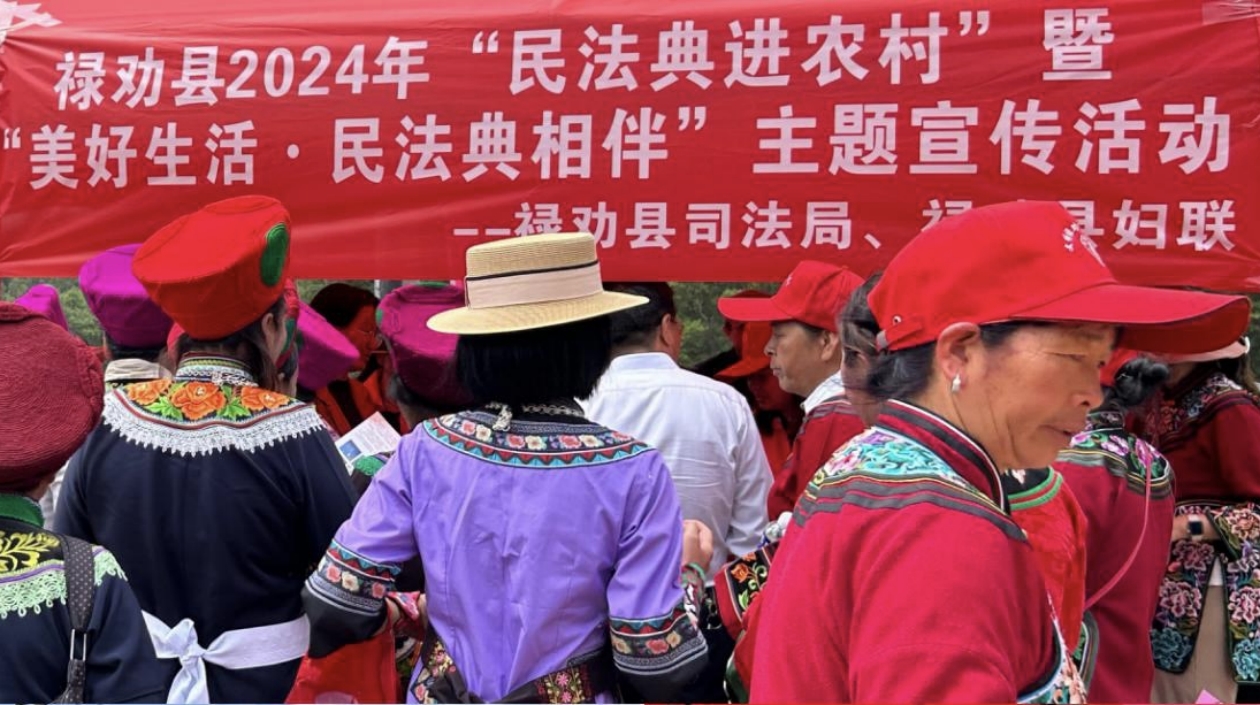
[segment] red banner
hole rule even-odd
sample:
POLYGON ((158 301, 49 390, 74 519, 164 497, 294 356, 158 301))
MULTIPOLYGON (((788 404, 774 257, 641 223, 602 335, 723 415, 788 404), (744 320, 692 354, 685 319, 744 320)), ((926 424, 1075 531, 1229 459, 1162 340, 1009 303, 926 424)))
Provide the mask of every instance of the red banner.
POLYGON ((940 217, 976 205, 1019 198, 1061 200, 1079 216, 1101 253, 1121 275, 1148 283, 1260 291, 1260 149, 1260 32, 1245 4, 1220 0, 929 2, 838 2, 483 0, 478 3, 315 0, 287 2, 128 0, 1 0, 0 5, 0 131, 0 276, 69 275, 88 256, 108 246, 141 240, 167 221, 210 200, 251 192, 277 196, 294 212, 295 274, 302 277, 439 278, 459 276, 466 247, 502 237, 581 228, 599 236, 608 279, 777 280, 803 257, 837 261, 866 274, 882 266, 913 234, 940 217))

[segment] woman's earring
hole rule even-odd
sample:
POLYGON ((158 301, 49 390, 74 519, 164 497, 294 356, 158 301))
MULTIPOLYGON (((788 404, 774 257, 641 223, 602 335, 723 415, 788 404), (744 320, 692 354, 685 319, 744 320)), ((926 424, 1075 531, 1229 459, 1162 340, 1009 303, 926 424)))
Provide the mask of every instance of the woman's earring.
POLYGON ((951 384, 950 389, 951 393, 956 394, 960 391, 962 385, 961 376, 956 374, 953 378, 951 384))

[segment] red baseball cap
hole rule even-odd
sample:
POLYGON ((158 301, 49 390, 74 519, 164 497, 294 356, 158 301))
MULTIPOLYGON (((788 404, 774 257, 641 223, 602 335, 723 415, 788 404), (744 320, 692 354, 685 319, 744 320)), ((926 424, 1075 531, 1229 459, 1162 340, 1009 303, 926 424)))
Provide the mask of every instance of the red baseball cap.
POLYGON ((974 209, 945 219, 920 233, 894 257, 868 299, 881 328, 879 343, 882 349, 900 350, 933 342, 949 326, 962 321, 979 325, 1011 321, 1051 321, 1110 324, 1123 327, 1122 346, 1147 352, 1192 353, 1221 348, 1241 336, 1249 324, 1250 302, 1244 297, 1120 284, 1103 262, 1092 241, 1082 236, 1080 226, 1060 204, 1053 202, 1011 202, 974 209))
POLYGON ((863 283, 862 279, 846 268, 818 261, 804 260, 796 266, 774 295, 768 298, 747 298, 725 297, 718 300, 719 311, 728 319, 743 322, 770 322, 797 321, 837 333, 836 312, 847 302, 853 291, 863 283))
POLYGON ((764 351, 772 335, 772 326, 766 322, 752 322, 745 325, 741 334, 741 356, 739 360, 715 375, 719 379, 738 379, 752 375, 770 367, 770 359, 764 351))

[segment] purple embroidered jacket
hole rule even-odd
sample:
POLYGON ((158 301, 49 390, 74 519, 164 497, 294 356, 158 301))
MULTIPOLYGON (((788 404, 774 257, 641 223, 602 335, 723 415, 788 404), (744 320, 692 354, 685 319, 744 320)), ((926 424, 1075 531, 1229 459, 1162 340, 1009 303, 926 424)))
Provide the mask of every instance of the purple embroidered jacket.
MULTIPOLYGON (((383 619, 383 599, 402 562, 419 555, 424 569, 430 619, 472 694, 493 702, 523 684, 562 668, 574 659, 610 647, 616 668, 646 697, 667 697, 702 669, 707 649, 695 623, 694 606, 680 583, 681 513, 669 474, 658 453, 630 437, 587 422, 516 418, 508 432, 493 431, 494 415, 473 410, 429 421, 404 438, 398 452, 376 476, 351 517, 341 528, 319 568, 307 582, 307 607, 312 620, 312 655, 320 655, 373 634, 383 619)), ((408 700, 415 703, 427 693, 413 681, 408 700)))

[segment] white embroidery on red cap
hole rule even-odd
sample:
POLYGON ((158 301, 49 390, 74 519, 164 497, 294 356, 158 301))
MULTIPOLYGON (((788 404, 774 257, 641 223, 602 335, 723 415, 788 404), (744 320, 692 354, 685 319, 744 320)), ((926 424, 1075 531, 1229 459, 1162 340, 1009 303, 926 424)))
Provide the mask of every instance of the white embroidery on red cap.
POLYGON ((1080 223, 1074 223, 1064 228, 1062 236, 1064 241, 1064 248, 1069 252, 1075 252, 1075 243, 1079 242, 1084 250, 1096 260, 1100 266, 1106 267, 1105 263, 1097 249, 1096 245, 1091 238, 1084 236, 1080 223))

